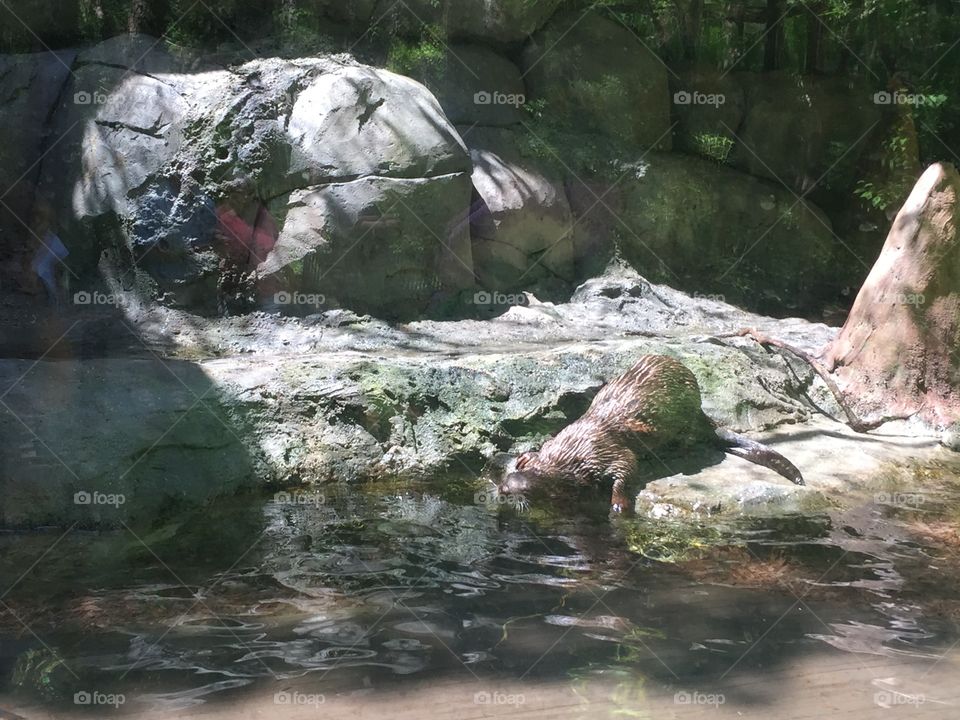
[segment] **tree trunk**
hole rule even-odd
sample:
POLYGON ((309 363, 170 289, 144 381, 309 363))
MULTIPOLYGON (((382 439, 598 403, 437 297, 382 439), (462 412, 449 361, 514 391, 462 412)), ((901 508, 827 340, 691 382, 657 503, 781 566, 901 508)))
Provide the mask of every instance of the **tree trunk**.
POLYGON ((127 30, 132 33, 143 33, 157 37, 161 37, 166 29, 166 21, 169 8, 169 0, 133 0, 128 17, 127 30))
POLYGON ((690 0, 688 12, 685 21, 685 29, 683 46, 684 58, 689 61, 696 59, 699 47, 703 9, 703 0, 690 0))
POLYGON ((785 11, 785 0, 767 0, 765 20, 764 71, 778 70, 781 64, 785 39, 783 22, 785 11))
POLYGON ((824 354, 825 366, 833 371, 840 389, 860 417, 900 417, 913 414, 932 426, 942 428, 960 421, 960 176, 951 164, 934 164, 923 173, 896 218, 879 257, 859 293, 846 323, 824 354))
POLYGON ((806 41, 806 73, 818 73, 822 71, 822 49, 824 34, 824 26, 820 19, 818 6, 808 6, 807 28, 806 41))

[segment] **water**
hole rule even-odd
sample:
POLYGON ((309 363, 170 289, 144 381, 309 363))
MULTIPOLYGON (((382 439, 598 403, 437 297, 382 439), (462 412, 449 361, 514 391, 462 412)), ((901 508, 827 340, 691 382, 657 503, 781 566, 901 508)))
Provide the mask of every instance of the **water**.
POLYGON ((265 707, 264 717, 336 716, 348 716, 381 702, 399 718, 407 710, 426 717, 505 715, 678 717, 723 716, 821 717, 829 708, 842 708, 851 717, 889 717, 885 710, 960 718, 953 647, 960 637, 960 536, 956 532, 960 495, 948 487, 915 507, 872 501, 828 516, 700 525, 608 517, 603 503, 516 513, 513 508, 476 502, 470 482, 342 489, 326 494, 236 498, 148 536, 55 531, 29 536, 0 536, 2 588, 12 587, 0 604, 0 706, 101 716, 184 717, 239 707, 265 707), (803 714, 784 689, 800 676, 820 691, 804 693, 810 714, 803 714), (436 706, 424 711, 424 687, 435 687, 436 706))

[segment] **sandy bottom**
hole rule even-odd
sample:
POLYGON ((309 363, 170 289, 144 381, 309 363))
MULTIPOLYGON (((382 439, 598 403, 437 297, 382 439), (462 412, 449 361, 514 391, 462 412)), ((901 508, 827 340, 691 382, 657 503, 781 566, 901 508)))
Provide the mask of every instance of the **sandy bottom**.
POLYGON ((834 652, 828 649, 799 656, 789 668, 768 673, 732 673, 723 679, 679 680, 670 687, 626 675, 588 677, 572 681, 480 681, 466 673, 430 680, 406 680, 345 695, 312 696, 308 680, 263 685, 225 699, 179 710, 159 711, 133 707, 54 710, 0 696, 0 718, 36 720, 88 720, 93 717, 204 720, 347 718, 352 720, 388 718, 403 720, 497 718, 647 718, 651 720, 690 718, 789 720, 836 718, 863 720, 894 718, 960 718, 960 648, 951 648, 938 660, 834 652))

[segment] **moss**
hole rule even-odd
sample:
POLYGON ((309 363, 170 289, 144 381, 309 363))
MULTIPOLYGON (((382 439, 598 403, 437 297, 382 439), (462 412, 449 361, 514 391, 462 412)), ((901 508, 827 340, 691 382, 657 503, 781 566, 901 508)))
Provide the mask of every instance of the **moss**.
POLYGON ((700 558, 709 549, 720 546, 741 545, 742 541, 734 539, 719 526, 686 521, 680 522, 676 521, 640 519, 625 525, 624 539, 630 551, 656 561, 671 563, 680 563, 700 558))

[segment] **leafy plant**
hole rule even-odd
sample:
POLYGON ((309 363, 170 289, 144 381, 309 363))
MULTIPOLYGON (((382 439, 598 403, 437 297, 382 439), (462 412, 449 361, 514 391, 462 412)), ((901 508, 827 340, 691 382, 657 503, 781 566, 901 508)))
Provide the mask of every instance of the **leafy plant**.
POLYGON ((726 136, 714 133, 703 132, 695 134, 692 140, 695 152, 717 162, 722 164, 727 162, 730 154, 734 146, 734 140, 726 136))

